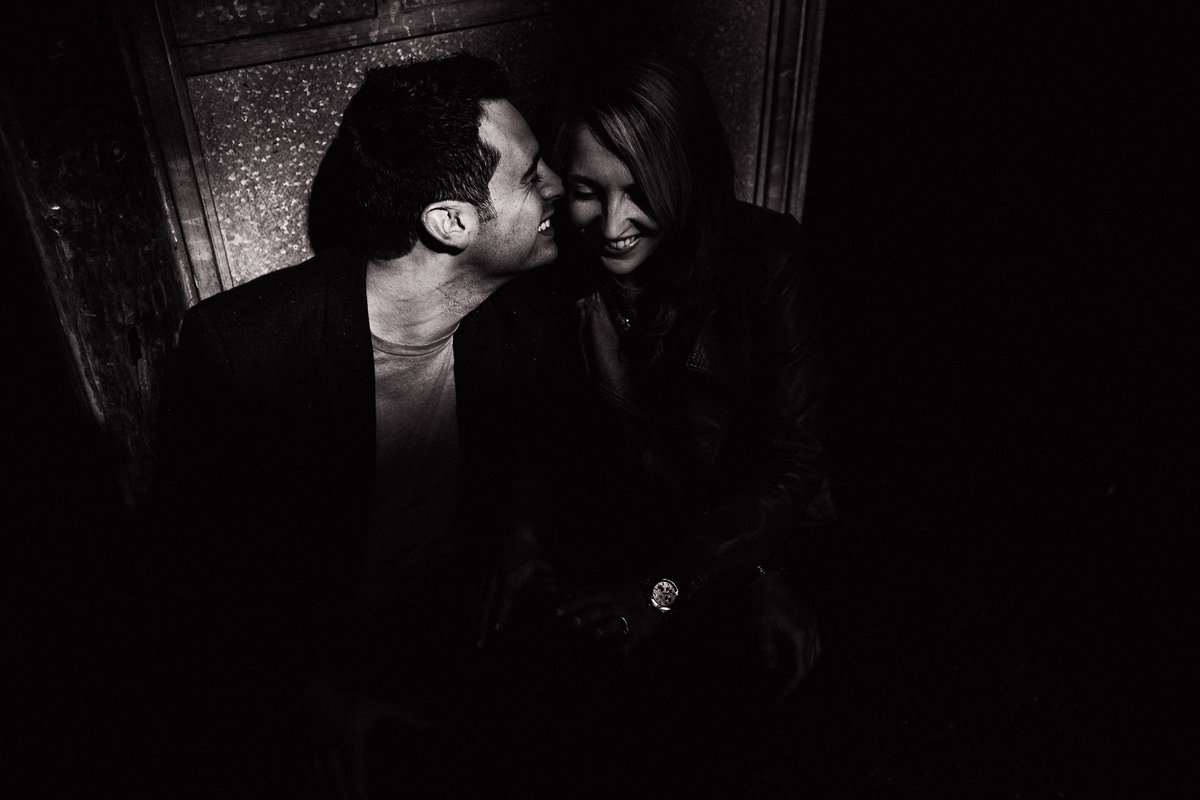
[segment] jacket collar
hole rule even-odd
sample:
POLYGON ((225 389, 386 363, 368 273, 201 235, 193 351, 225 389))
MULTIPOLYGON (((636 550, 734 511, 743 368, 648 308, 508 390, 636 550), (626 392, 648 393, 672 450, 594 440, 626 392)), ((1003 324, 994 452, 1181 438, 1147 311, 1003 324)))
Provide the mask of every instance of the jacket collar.
POLYGON ((375 438, 374 365, 366 297, 366 262, 343 251, 334 251, 321 257, 329 261, 324 286, 324 309, 315 367, 327 408, 334 409, 333 417, 354 453, 352 463, 360 470, 365 490, 370 493, 373 478, 375 438))
POLYGON ((322 343, 330 353, 349 354, 362 347, 362 334, 367 334, 367 341, 369 345, 369 323, 366 298, 366 261, 339 249, 322 257, 329 260, 324 292, 325 301, 322 336, 322 343))

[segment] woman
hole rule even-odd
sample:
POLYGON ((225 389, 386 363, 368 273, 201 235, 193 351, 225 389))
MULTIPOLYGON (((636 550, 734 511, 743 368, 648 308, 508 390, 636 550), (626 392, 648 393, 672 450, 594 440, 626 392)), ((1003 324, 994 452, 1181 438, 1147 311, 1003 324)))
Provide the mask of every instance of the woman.
POLYGON ((491 630, 522 627, 552 637, 555 625, 529 626, 538 609, 548 609, 578 651, 597 656, 608 648, 692 699, 718 684, 724 700, 753 701, 767 685, 776 698, 792 690, 820 652, 815 627, 771 568, 787 551, 824 479, 824 451, 815 421, 822 393, 814 344, 816 317, 795 219, 736 201, 733 162, 711 102, 698 74, 678 61, 655 55, 596 69, 569 103, 553 149, 573 234, 560 235, 561 261, 494 299, 507 331, 495 350, 511 404, 503 412, 522 439, 506 455, 530 454, 528 469, 497 467, 521 479, 515 492, 519 526, 494 589, 488 620, 491 630))

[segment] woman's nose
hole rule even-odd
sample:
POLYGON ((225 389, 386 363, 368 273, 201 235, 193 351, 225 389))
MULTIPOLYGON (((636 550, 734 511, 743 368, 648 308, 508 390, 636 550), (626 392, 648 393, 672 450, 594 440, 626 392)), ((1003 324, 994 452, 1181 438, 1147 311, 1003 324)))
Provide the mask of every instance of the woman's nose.
POLYGON ((605 237, 609 239, 615 239, 629 234, 629 220, 637 213, 637 208, 623 193, 611 203, 606 211, 604 230, 605 237))

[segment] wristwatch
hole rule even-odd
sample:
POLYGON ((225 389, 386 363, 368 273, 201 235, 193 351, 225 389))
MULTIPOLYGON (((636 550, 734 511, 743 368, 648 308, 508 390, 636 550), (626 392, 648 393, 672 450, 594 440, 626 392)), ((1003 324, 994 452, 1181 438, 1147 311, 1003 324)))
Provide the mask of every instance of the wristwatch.
POLYGON ((676 583, 669 579, 663 578, 649 584, 648 594, 650 605, 660 612, 665 614, 670 611, 678 599, 680 592, 676 583))

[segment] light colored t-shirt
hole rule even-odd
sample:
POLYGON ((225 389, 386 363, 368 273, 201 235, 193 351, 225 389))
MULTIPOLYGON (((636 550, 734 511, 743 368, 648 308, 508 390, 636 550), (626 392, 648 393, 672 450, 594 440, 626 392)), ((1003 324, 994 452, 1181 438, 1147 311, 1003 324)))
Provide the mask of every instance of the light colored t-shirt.
POLYGON ((453 559, 460 544, 457 521, 461 491, 452 330, 446 337, 425 345, 414 346, 387 342, 373 335, 376 412, 376 475, 370 532, 364 558, 359 600, 389 598, 453 559))

